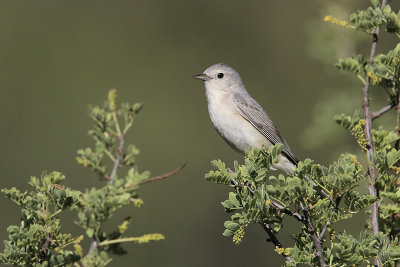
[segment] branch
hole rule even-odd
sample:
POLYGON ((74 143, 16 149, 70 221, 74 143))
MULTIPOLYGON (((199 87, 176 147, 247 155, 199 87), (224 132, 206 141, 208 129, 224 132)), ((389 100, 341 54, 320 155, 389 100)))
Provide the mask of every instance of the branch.
POLYGON ((390 104, 385 106, 381 108, 381 109, 374 112, 370 112, 370 113, 369 117, 370 116, 372 121, 378 118, 384 114, 385 113, 392 109, 392 108, 396 106, 394 103, 392 103, 390 104))
MULTIPOLYGON (((331 224, 331 222, 329 219, 325 224, 320 233, 318 237, 319 242, 321 243, 325 233, 328 228, 331 224)), ((335 204, 334 211, 337 212, 339 211, 339 205, 341 200, 343 196, 343 194, 335 199, 335 204)))
POLYGON ((136 185, 141 185, 155 181, 167 178, 177 173, 183 169, 186 165, 188 163, 184 162, 181 166, 174 170, 165 174, 153 177, 152 177, 141 182, 136 185))
POLYGON ((301 222, 304 222, 304 219, 298 211, 292 211, 288 209, 279 203, 275 201, 272 201, 272 204, 283 213, 288 215, 292 217, 301 222))
POLYGON ((115 176, 120 165, 120 162, 121 156, 123 152, 124 141, 125 133, 120 135, 120 143, 118 149, 117 154, 115 158, 116 158, 113 169, 110 176, 109 182, 112 183, 114 182, 115 176))
MULTIPOLYGON (((269 240, 267 241, 270 241, 277 247, 284 249, 284 248, 273 232, 269 224, 265 223, 260 223, 260 224, 265 231, 266 231, 269 236, 269 240)), ((291 262, 292 262, 292 260, 290 256, 283 253, 282 254, 286 261, 291 262)))
POLYGON ((135 184, 125 187, 125 189, 127 189, 142 185, 148 183, 155 181, 164 179, 169 177, 177 173, 183 169, 187 164, 185 161, 181 166, 172 171, 162 175, 152 177, 142 181, 136 184, 135 184))
POLYGON ((91 255, 96 248, 97 250, 98 245, 97 241, 93 239, 90 246, 88 253, 88 255, 91 255))
POLYGON ((323 237, 327 229, 330 224, 330 220, 328 220, 321 231, 319 236, 318 237, 319 242, 321 243, 323 237))
MULTIPOLYGON (((365 125, 365 135, 367 143, 367 155, 369 170, 369 174, 370 182, 368 188, 370 195, 376 197, 377 193, 375 186, 375 179, 376 181, 375 172, 375 168, 373 159, 373 155, 374 151, 372 141, 372 135, 371 133, 373 113, 370 113, 369 98, 369 91, 370 79, 367 74, 363 91, 363 95, 362 106, 363 106, 366 124, 365 125)), ((379 232, 378 217, 378 203, 376 202, 371 205, 371 224, 374 235, 379 232)), ((380 31, 380 27, 377 27, 373 36, 373 42, 372 42, 369 60, 369 65, 373 66, 373 60, 375 53, 379 35, 380 31)), ((381 7, 382 9, 386 6, 387 0, 383 0, 381 7)), ((375 258, 375 265, 379 267, 380 265, 378 258, 375 258)))
POLYGON ((120 238, 109 240, 107 239, 99 243, 98 246, 100 247, 108 245, 121 243, 128 242, 147 243, 151 241, 158 241, 166 238, 161 234, 147 234, 137 237, 132 237, 120 238))
POLYGON ((303 210, 305 221, 305 226, 307 227, 307 231, 309 234, 313 242, 316 251, 315 253, 319 260, 320 264, 321 267, 327 267, 327 265, 325 262, 323 254, 320 240, 317 236, 313 226, 310 219, 308 212, 308 208, 304 208, 302 204, 300 203, 301 206, 303 210))

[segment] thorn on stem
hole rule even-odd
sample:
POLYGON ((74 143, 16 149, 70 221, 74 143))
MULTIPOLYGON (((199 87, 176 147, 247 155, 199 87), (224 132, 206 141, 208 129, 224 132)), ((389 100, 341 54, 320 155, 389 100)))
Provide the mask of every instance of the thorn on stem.
POLYGON ((378 41, 378 37, 377 33, 373 33, 373 42, 377 43, 378 41))

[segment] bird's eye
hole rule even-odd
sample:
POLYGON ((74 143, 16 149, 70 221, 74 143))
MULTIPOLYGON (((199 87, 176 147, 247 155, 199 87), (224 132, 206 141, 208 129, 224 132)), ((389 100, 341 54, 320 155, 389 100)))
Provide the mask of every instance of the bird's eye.
POLYGON ((217 76, 220 80, 221 79, 224 77, 224 74, 222 73, 218 73, 217 76))

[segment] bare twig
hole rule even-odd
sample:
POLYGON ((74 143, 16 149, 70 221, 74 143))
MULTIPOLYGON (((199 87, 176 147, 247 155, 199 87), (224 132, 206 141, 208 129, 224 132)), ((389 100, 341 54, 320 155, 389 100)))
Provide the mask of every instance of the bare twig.
POLYGON ((184 162, 181 166, 170 172, 166 173, 162 175, 151 177, 136 184, 130 185, 124 188, 127 189, 129 189, 138 186, 155 181, 164 179, 169 177, 177 173, 183 169, 186 165, 188 163, 184 162))
POLYGON ((50 245, 53 241, 53 239, 51 237, 47 236, 46 239, 44 246, 43 244, 42 250, 44 253, 45 254, 46 254, 48 249, 50 245))
MULTIPOLYGON (((372 125, 372 113, 370 113, 369 98, 369 93, 370 77, 366 74, 365 84, 363 88, 363 95, 362 106, 363 106, 366 124, 365 125, 365 135, 367 143, 367 156, 369 168, 369 176, 370 180, 368 188, 370 195, 376 197, 377 193, 375 185, 376 178, 375 169, 373 158, 374 148, 373 148, 371 131, 372 125)), ((376 202, 371 205, 371 224, 373 233, 376 234, 379 232, 378 217, 378 203, 376 202)), ((373 35, 373 42, 372 42, 369 60, 369 65, 373 65, 373 60, 375 53, 380 31, 380 27, 377 27, 373 35)), ((382 9, 386 6, 387 0, 383 0, 381 7, 382 9)), ((380 263, 378 258, 375 258, 375 265, 379 267, 380 263)))
POLYGON ((308 207, 302 207, 304 206, 300 203, 301 206, 303 210, 305 221, 305 226, 307 227, 307 231, 309 234, 312 240, 316 251, 315 253, 319 260, 320 264, 321 267, 326 267, 327 265, 325 262, 322 250, 321 243, 320 239, 318 238, 310 219, 308 212, 308 207))
MULTIPOLYGON (((269 240, 267 241, 271 241, 276 247, 284 249, 284 248, 280 242, 277 237, 272 230, 269 224, 265 223, 260 223, 260 224, 265 231, 266 231, 269 236, 269 240)), ((286 261, 291 262, 293 261, 289 255, 285 255, 285 253, 280 254, 285 258, 286 261)))
POLYGON ((119 138, 120 138, 120 141, 117 153, 115 159, 116 159, 114 165, 113 169, 110 176, 109 182, 112 183, 113 183, 118 169, 120 167, 120 163, 121 157, 123 153, 124 140, 125 134, 126 133, 122 134, 121 134, 119 138))
POLYGON ((288 215, 292 217, 301 222, 304 222, 304 219, 298 211, 292 211, 285 207, 279 203, 275 201, 272 201, 272 205, 273 205, 283 213, 288 215))
POLYGON ((322 240, 325 233, 327 229, 330 224, 330 220, 328 220, 321 231, 319 236, 318 237, 319 242, 321 243, 322 240))
MULTIPOLYGON (((321 243, 324 236, 328 228, 331 224, 331 221, 329 220, 328 219, 321 231, 318 237, 318 239, 320 242, 321 243)), ((339 210, 339 206, 340 202, 342 199, 343 195, 340 196, 334 199, 335 203, 335 206, 333 211, 336 212, 340 211, 339 210)))
POLYGON ((169 177, 177 173, 183 169, 186 165, 188 163, 184 162, 181 166, 174 170, 165 174, 153 177, 150 178, 143 181, 139 183, 138 184, 138 185, 142 185, 148 183, 158 180, 164 179, 169 177))
POLYGON ((98 245, 97 241, 93 239, 93 241, 91 243, 88 253, 88 255, 91 255, 93 252, 98 246, 98 245))
MULTIPOLYGON (((318 237, 318 239, 320 242, 321 243, 326 231, 331 224, 331 221, 329 220, 328 219, 321 231, 318 237)), ((336 213, 339 209, 338 207, 343 196, 343 195, 340 196, 335 199, 335 205, 334 210, 336 213)))
POLYGON ((390 104, 385 106, 381 108, 381 109, 374 112, 370 112, 370 116, 372 121, 378 118, 384 114, 385 113, 392 109, 392 108, 396 106, 394 103, 392 103, 390 104))

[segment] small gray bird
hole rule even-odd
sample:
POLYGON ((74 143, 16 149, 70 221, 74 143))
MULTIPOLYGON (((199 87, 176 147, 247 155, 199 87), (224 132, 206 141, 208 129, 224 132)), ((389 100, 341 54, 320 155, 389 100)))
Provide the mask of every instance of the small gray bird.
POLYGON ((192 77, 204 81, 208 106, 209 115, 216 130, 227 143, 236 150, 243 153, 254 147, 259 147, 263 146, 267 147, 280 143, 284 145, 281 155, 279 157, 279 162, 272 167, 282 170, 287 173, 292 173, 298 161, 294 156, 285 140, 279 133, 277 128, 260 105, 248 93, 239 75, 234 69, 227 65, 222 63, 218 63, 208 68, 201 74, 192 77))

